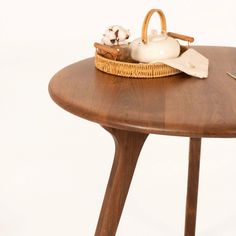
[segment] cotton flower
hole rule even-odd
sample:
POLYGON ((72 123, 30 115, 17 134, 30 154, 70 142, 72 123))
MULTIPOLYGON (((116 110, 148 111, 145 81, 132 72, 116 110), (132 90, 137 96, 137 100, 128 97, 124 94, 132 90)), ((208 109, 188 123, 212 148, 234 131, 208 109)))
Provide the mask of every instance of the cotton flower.
POLYGON ((108 45, 116 45, 125 44, 127 39, 129 39, 130 34, 129 30, 127 30, 123 27, 122 26, 114 25, 115 26, 110 26, 105 32, 103 35, 102 42, 103 44, 108 45))

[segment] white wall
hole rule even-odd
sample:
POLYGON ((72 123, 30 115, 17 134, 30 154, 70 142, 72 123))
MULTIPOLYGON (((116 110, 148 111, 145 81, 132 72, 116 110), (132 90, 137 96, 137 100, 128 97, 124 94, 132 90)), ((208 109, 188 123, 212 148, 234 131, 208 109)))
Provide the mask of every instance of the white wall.
MULTIPOLYGON (((114 149, 113 140, 99 125, 83 120, 66 112, 54 104, 48 95, 47 86, 50 79, 60 68, 94 54, 93 42, 98 40, 106 27, 111 24, 121 24, 131 29, 133 37, 139 36, 143 17, 150 8, 157 7, 163 9, 166 14, 169 30, 194 36, 196 40, 195 44, 236 46, 236 2, 232 0, 204 0, 193 1, 187 0, 172 1, 168 0, 110 1, 105 0, 95 1, 62 0, 60 1, 0 0, 0 146, 0 236, 10 236, 93 235, 112 161, 114 149)), ((150 235, 172 236, 183 235, 188 149, 188 138, 151 135, 144 146, 117 235, 145 236, 150 235)), ((235 156, 236 150, 235 139, 203 139, 197 231, 198 236, 236 236, 235 218, 236 214, 235 156)), ((152 20, 152 27, 156 22, 152 20)))

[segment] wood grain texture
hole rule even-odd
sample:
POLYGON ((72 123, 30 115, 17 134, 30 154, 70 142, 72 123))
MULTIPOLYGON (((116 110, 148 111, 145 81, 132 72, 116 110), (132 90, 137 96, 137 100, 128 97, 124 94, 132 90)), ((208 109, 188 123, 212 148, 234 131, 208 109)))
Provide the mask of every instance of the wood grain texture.
POLYGON ((68 111, 83 118, 93 121, 108 127, 146 133, 150 133, 196 137, 236 137, 236 81, 226 74, 227 71, 234 71, 236 67, 236 48, 226 47, 213 47, 204 46, 195 48, 210 60, 209 77, 205 79, 200 79, 182 74, 174 76, 156 79, 129 79, 106 74, 96 69, 94 65, 94 58, 87 59, 76 63, 69 66, 57 73, 52 79, 49 85, 49 89, 51 96, 55 102, 68 111))
POLYGON ((148 135, 144 134, 109 128, 103 127, 111 133, 114 139, 115 143, 115 156, 109 180, 100 215, 96 231, 94 236, 115 236, 116 232, 122 212, 129 189, 138 158, 143 145, 148 135))
POLYGON ((198 187, 199 178, 200 162, 201 140, 201 138, 190 138, 189 155, 188 179, 187 196, 186 205, 185 232, 184 236, 195 236, 196 219, 197 213, 197 209, 198 187))
POLYGON ((185 35, 171 32, 168 32, 167 35, 174 38, 189 42, 191 43, 194 42, 194 38, 190 36, 185 35))

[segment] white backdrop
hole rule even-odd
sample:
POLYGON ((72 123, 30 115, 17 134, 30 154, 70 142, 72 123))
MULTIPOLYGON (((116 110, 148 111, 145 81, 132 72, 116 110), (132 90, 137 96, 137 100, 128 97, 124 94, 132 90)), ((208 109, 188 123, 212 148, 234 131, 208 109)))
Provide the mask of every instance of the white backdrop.
MULTIPOLYGON (((43 0, 39 1, 27 0, 0 0, 0 159, 0 236, 7 236, 59 236, 70 235, 91 236, 94 232, 112 162, 114 150, 113 141, 109 134, 98 125, 76 117, 66 112, 54 104, 48 95, 47 86, 50 79, 60 68, 94 54, 93 42, 99 40, 105 28, 112 24, 120 24, 130 29, 133 38, 139 35, 142 21, 147 11, 154 7, 160 8, 166 13, 168 30, 194 36, 196 40, 194 44, 236 46, 236 0, 194 0, 181 0, 177 1, 165 0, 113 1, 43 0)), ((150 135, 142 151, 117 234, 119 236, 131 235, 140 236, 179 236, 183 235, 188 153, 188 138, 150 135)), ((197 236, 236 236, 235 220, 236 216, 236 180, 236 150, 235 139, 203 139, 197 230, 197 236)), ((153 19, 152 26, 156 23, 153 19)))

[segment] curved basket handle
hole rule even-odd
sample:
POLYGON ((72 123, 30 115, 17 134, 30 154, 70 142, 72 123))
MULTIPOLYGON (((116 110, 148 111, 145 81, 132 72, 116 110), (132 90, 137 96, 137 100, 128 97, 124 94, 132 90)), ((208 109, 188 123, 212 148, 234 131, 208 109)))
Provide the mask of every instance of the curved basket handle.
POLYGON ((147 44, 148 40, 148 26, 151 18, 154 13, 157 12, 159 14, 161 22, 161 31, 162 33, 166 33, 167 28, 166 23, 166 19, 164 13, 163 14, 162 10, 158 9, 153 9, 149 11, 146 16, 143 23, 142 32, 142 42, 145 44, 147 44))

